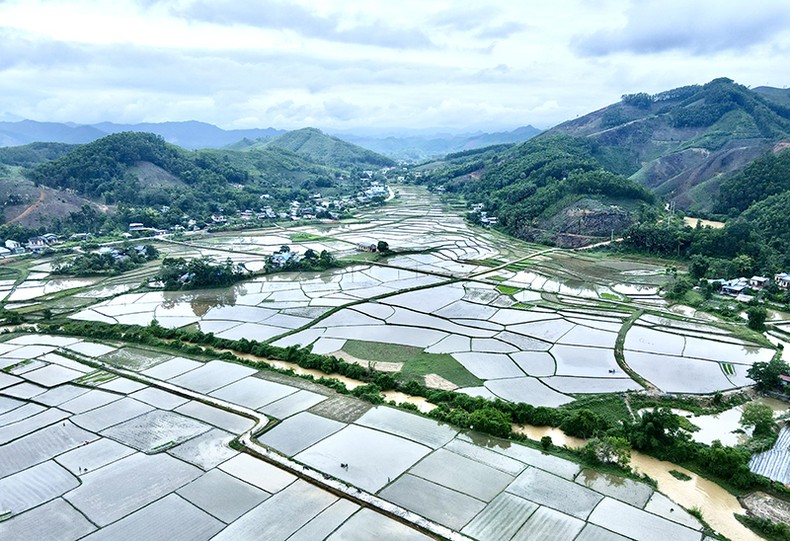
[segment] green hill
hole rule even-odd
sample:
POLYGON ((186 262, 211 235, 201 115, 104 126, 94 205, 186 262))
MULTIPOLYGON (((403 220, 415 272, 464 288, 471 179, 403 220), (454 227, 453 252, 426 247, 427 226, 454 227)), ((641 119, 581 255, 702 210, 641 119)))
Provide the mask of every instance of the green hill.
POLYGON ((395 161, 374 152, 326 134, 315 128, 305 128, 286 133, 276 138, 255 143, 248 148, 278 148, 293 152, 311 161, 330 167, 342 169, 376 169, 395 165, 395 161))
POLYGON ((12 147, 0 147, 0 164, 7 165, 29 167, 51 160, 58 158, 76 147, 76 145, 60 143, 45 143, 37 142, 20 146, 12 147))
POLYGON ((753 205, 775 195, 790 191, 790 150, 785 149, 776 153, 770 152, 756 159, 743 170, 725 180, 721 184, 715 210, 723 214, 737 215, 753 205))
POLYGON ((122 132, 76 147, 55 159, 36 165, 25 172, 26 177, 39 184, 62 190, 69 190, 104 204, 149 207, 169 206, 191 215, 204 216, 222 209, 229 212, 235 209, 260 208, 260 195, 266 194, 276 200, 285 200, 297 194, 305 197, 319 189, 327 195, 342 192, 342 173, 311 161, 292 152, 275 147, 250 150, 246 152, 219 150, 188 151, 164 141, 162 137, 152 134, 132 132, 122 132))
POLYGON ((642 93, 623 96, 621 102, 552 128, 545 135, 565 134, 589 138, 608 151, 616 171, 629 175, 661 196, 674 200, 682 207, 694 211, 710 212, 713 207, 719 184, 727 174, 740 170, 779 141, 790 137, 790 108, 783 101, 783 92, 755 92, 723 77, 702 85, 687 86, 652 95, 642 93))
POLYGON ((447 192, 463 194, 470 203, 482 203, 488 216, 495 216, 506 231, 521 238, 567 246, 583 245, 622 232, 635 222, 641 203, 652 204, 656 201, 649 191, 632 180, 611 170, 609 153, 588 139, 563 135, 536 138, 515 146, 503 145, 450 155, 440 162, 424 165, 421 169, 427 172, 426 182, 435 187, 442 186, 447 192))

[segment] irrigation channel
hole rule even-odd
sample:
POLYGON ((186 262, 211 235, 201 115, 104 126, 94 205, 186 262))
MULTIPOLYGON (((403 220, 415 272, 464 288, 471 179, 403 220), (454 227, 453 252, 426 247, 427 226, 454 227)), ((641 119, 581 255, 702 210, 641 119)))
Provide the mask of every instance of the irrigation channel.
MULTIPOLYGON (((745 510, 736 497, 728 492, 717 484, 675 464, 657 459, 634 450, 631 454, 631 465, 636 471, 647 475, 658 482, 658 490, 687 509, 696 508, 703 510, 703 518, 715 530, 733 540, 746 541, 764 541, 760 537, 744 526, 734 517, 734 513, 745 514, 745 510), (677 479, 671 475, 669 471, 678 471, 690 477, 687 481, 677 479)), ((513 425, 514 432, 525 435, 533 440, 538 441, 544 436, 550 436, 554 445, 576 449, 585 445, 586 440, 566 435, 559 428, 529 425, 513 425)), ((283 361, 273 361, 247 354, 230 352, 241 358, 269 364, 274 367, 282 369, 292 369, 296 374, 332 378, 342 382, 352 389, 366 383, 337 374, 326 374, 318 370, 304 369, 296 364, 283 361)), ((422 397, 391 391, 383 393, 386 399, 401 403, 406 402, 416 405, 421 412, 426 413, 437 406, 422 397)))

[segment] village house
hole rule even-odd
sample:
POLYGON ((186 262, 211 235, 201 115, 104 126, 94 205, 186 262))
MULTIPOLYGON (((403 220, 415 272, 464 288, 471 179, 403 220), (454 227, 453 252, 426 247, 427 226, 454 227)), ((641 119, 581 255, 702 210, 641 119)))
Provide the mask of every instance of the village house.
POLYGON ((22 248, 20 243, 11 239, 5 240, 5 248, 9 250, 14 253, 24 252, 24 248, 22 248))
POLYGON ((41 253, 49 247, 49 244, 46 239, 40 236, 35 237, 31 237, 28 241, 27 245, 27 249, 35 253, 41 253))
POLYGON ((377 250, 377 245, 374 243, 361 242, 357 244, 357 248, 359 251, 370 252, 376 252, 377 250))
POLYGON ((283 267, 291 261, 298 262, 299 260, 299 255, 295 252, 289 251, 287 252, 279 252, 272 255, 270 259, 271 264, 276 267, 281 268, 283 267))
POLYGON ((790 273, 783 273, 775 275, 774 280, 777 284, 780 289, 786 290, 790 289, 790 273))
POLYGON ((752 276, 749 281, 749 287, 753 289, 761 290, 770 282, 770 278, 758 276, 752 276))
POLYGON ((749 281, 744 277, 742 277, 723 282, 721 289, 722 293, 727 295, 736 296, 740 295, 749 285, 749 281))

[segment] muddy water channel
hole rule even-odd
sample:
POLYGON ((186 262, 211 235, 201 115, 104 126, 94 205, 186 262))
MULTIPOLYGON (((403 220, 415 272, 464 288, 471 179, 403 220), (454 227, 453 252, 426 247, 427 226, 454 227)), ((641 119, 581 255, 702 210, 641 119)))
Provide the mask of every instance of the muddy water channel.
POLYGON ((695 507, 699 508, 705 521, 715 530, 733 540, 752 541, 762 541, 762 539, 737 521, 733 514, 745 514, 745 510, 734 496, 716 484, 672 463, 661 461, 633 450, 630 463, 634 469, 649 476, 658 482, 658 489, 676 502, 688 509, 695 507), (670 470, 680 471, 692 478, 687 481, 681 481, 668 474, 670 470))
MULTIPOLYGON (((687 509, 696 507, 702 510, 703 516, 710 526, 730 539, 748 541, 762 541, 762 538, 747 529, 734 518, 733 513, 745 514, 745 510, 740 504, 737 498, 716 484, 672 463, 659 460, 636 451, 631 452, 631 465, 637 472, 645 474, 657 481, 659 490, 687 509), (670 470, 680 471, 692 478, 687 481, 682 481, 675 478, 670 474, 670 470)), ((527 436, 531 439, 538 440, 544 436, 551 436, 553 444, 572 448, 579 448, 585 444, 586 440, 569 436, 557 428, 526 425, 514 425, 514 431, 527 436)))

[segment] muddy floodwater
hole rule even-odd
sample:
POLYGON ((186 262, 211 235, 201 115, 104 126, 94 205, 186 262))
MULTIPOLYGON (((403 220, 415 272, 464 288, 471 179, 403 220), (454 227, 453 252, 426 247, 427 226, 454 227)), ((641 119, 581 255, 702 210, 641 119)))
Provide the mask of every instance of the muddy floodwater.
POLYGON ((734 513, 745 514, 745 510, 740 504, 737 498, 716 484, 703 478, 692 472, 668 462, 661 461, 634 451, 631 458, 631 464, 634 469, 649 476, 657 481, 659 490, 681 505, 688 509, 696 507, 702 510, 704 520, 713 528, 730 539, 744 541, 762 541, 762 539, 735 519, 734 513), (692 478, 687 481, 681 481, 668 474, 670 470, 680 471, 692 478))
MULTIPOLYGON (((658 490, 687 509, 696 507, 703 510, 703 518, 712 528, 731 539, 742 541, 762 541, 762 538, 747 529, 734 518, 733 513, 745 514, 745 510, 740 504, 737 498, 716 484, 672 463, 659 460, 632 450, 631 459, 631 466, 636 471, 647 475, 658 482, 658 490), (672 470, 679 471, 692 478, 687 481, 682 481, 675 478, 668 472, 672 470)), ((514 432, 526 435, 531 439, 538 440, 544 436, 550 436, 554 445, 578 448, 584 445, 586 440, 569 436, 557 428, 526 425, 514 425, 514 432)))

